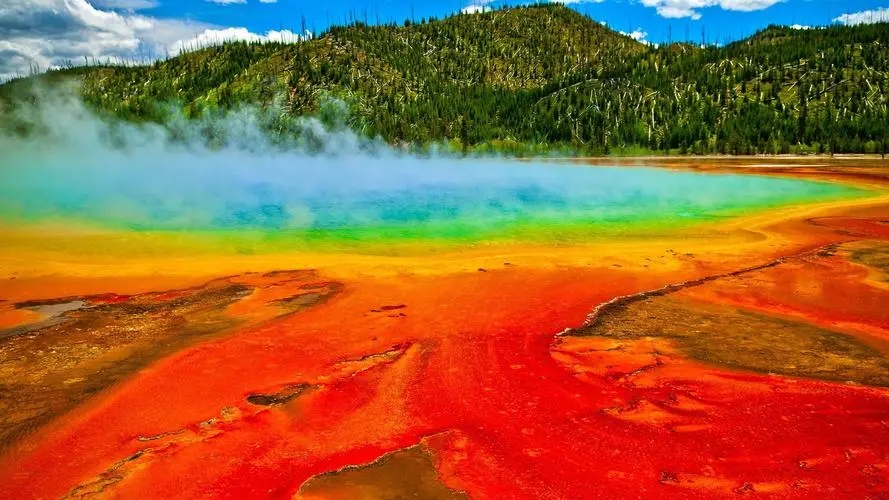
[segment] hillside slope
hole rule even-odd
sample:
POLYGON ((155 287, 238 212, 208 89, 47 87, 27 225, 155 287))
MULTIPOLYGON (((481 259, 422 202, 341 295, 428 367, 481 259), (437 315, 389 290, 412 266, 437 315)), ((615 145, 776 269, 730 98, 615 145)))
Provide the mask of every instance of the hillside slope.
MULTIPOLYGON (((352 110, 351 124, 365 134, 396 142, 424 143, 449 138, 479 148, 519 149, 531 143, 546 147, 565 145, 590 154, 616 150, 733 153, 809 151, 876 152, 886 150, 889 91, 889 24, 804 30, 771 27, 743 41, 723 47, 699 48, 685 43, 650 48, 565 7, 553 4, 501 10, 401 26, 353 26, 336 28, 312 40, 290 45, 233 43, 195 51, 146 67, 105 67, 70 70, 80 81, 86 103, 126 119, 164 121, 166 112, 158 103, 177 102, 189 116, 245 104, 267 104, 277 100, 290 117, 315 113, 323 95, 333 95, 347 102, 352 110)), ((25 79, 0 87, 0 96, 14 94, 31 83, 25 79)), ((41 80, 59 80, 68 70, 42 76, 41 80)))

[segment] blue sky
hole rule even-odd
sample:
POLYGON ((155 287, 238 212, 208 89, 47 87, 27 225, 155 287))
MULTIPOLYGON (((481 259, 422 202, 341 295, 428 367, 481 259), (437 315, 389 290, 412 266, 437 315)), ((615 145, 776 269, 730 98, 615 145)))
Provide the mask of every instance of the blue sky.
MULTIPOLYGON (((344 23, 351 16, 373 22, 402 21, 407 18, 442 17, 459 12, 477 12, 492 7, 519 4, 514 0, 212 0, 0 0, 0 81, 32 71, 96 60, 108 62, 143 61, 178 53, 182 49, 235 39, 264 40, 294 40, 302 36, 303 18, 308 29, 316 33, 325 29, 332 23, 344 23)), ((550 0, 558 1, 641 40, 657 43, 689 39, 699 43, 704 30, 707 43, 722 43, 747 36, 770 24, 813 26, 835 23, 850 24, 883 20, 889 21, 889 0, 550 0)))
MULTIPOLYGON (((770 24, 823 25, 833 23, 840 15, 889 8, 889 0, 664 0, 620 0, 582 1, 568 2, 571 7, 626 33, 640 30, 648 34, 648 40, 658 43, 668 41, 671 31, 673 39, 685 38, 687 30, 693 40, 699 41, 703 27, 709 41, 734 40, 748 35, 770 24), (658 5, 679 8, 673 11, 658 9, 658 5), (693 6, 715 4, 701 9, 693 6)), ((482 4, 464 0, 423 1, 399 0, 331 0, 325 1, 281 0, 271 3, 262 3, 258 0, 243 0, 247 3, 216 3, 210 0, 157 0, 158 6, 149 12, 162 17, 188 17, 224 26, 241 25, 256 33, 287 28, 298 32, 304 15, 310 28, 322 29, 332 22, 343 22, 351 13, 363 19, 366 11, 369 21, 400 21, 412 17, 445 16, 469 6, 482 4)), ((490 6, 509 4, 515 5, 520 2, 489 2, 490 6)))

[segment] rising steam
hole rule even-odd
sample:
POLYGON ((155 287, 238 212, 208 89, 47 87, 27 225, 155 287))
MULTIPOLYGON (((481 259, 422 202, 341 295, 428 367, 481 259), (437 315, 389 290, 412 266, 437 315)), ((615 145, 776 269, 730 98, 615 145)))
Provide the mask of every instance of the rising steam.
POLYGON ((251 230, 287 232, 297 239, 307 231, 334 233, 346 231, 349 238, 462 238, 476 241, 514 231, 556 236, 566 223, 584 228, 581 237, 589 237, 609 223, 627 229, 637 222, 694 220, 748 207, 832 194, 839 188, 811 183, 751 177, 700 175, 651 169, 603 168, 571 168, 539 163, 521 163, 495 158, 458 159, 441 150, 419 156, 389 147, 382 140, 363 137, 350 130, 346 105, 335 100, 325 100, 316 117, 292 118, 280 107, 245 108, 188 119, 173 107, 166 112, 169 118, 163 125, 129 123, 98 115, 82 104, 73 92, 35 94, 29 102, 13 105, 0 140, 0 220, 15 223, 63 219, 129 230, 199 231, 234 231, 251 230))

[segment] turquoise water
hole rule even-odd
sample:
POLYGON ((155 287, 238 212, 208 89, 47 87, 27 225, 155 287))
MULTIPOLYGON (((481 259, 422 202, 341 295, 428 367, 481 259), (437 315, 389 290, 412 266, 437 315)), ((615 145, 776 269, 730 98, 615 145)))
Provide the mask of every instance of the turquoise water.
POLYGON ((0 186, 0 216, 9 221, 72 220, 112 228, 141 231, 238 231, 283 232, 308 238, 339 237, 350 239, 407 238, 483 239, 508 233, 527 234, 572 226, 594 228, 690 222, 735 214, 762 207, 859 195, 862 191, 835 184, 758 176, 680 172, 649 168, 569 166, 489 160, 421 160, 401 157, 336 159, 277 156, 262 158, 232 154, 203 156, 166 154, 157 158, 105 155, 100 158, 33 158, 15 165, 4 165, 0 186))

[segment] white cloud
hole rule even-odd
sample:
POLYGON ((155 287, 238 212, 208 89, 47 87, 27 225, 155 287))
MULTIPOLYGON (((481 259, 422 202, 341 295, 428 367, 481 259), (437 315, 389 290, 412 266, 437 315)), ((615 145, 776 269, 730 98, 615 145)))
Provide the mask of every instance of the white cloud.
POLYGON ((885 8, 880 8, 872 10, 868 10, 852 13, 846 13, 832 20, 845 25, 873 24, 871 23, 889 22, 889 7, 885 8))
POLYGON ((158 6, 159 4, 157 0, 93 0, 93 5, 98 8, 128 10, 141 10, 150 9, 158 6))
POLYGON ((795 24, 790 26, 791 29, 798 30, 809 30, 813 29, 813 27, 808 25, 805 25, 795 24))
POLYGON ((717 3, 723 10, 748 12, 766 9, 778 3, 783 0, 721 0, 717 3))
POLYGON ((718 7, 730 11, 735 11, 748 12, 766 9, 784 0, 640 0, 644 6, 655 8, 660 16, 667 18, 690 18, 694 20, 699 20, 702 16, 698 9, 713 7, 718 7))
POLYGON ((246 0, 206 0, 206 1, 222 5, 239 4, 247 4, 246 0))
POLYGON ((493 3, 495 0, 476 0, 475 2, 461 9, 461 13, 466 14, 474 14, 486 12, 491 11, 492 9, 489 4, 493 3))
POLYGON ((129 61, 145 61, 176 54, 184 47, 204 46, 231 40, 262 40, 296 41, 305 37, 286 31, 274 31, 261 35, 250 33, 246 28, 225 28, 194 21, 156 18, 134 13, 139 9, 150 8, 149 2, 142 0, 0 0, 0 81, 28 74, 32 67, 42 70, 74 64, 83 64, 85 60, 118 63, 129 61))
POLYGON ((287 30, 277 31, 268 31, 264 36, 250 32, 245 28, 226 28, 222 29, 207 29, 192 38, 180 40, 168 47, 171 54, 177 54, 181 52, 220 44, 231 41, 269 42, 294 43, 311 38, 312 34, 308 31, 302 35, 287 30))
POLYGON ((646 38, 649 34, 640 28, 638 28, 631 32, 626 32, 620 31, 619 33, 623 35, 627 36, 645 45, 650 45, 650 42, 646 38))
POLYGON ((461 13, 466 14, 474 14, 492 11, 490 7, 482 5, 470 5, 465 7, 461 11, 461 13))
POLYGON ((261 4, 262 3, 267 4, 277 3, 277 0, 259 0, 261 4))

